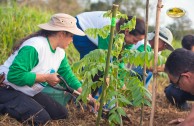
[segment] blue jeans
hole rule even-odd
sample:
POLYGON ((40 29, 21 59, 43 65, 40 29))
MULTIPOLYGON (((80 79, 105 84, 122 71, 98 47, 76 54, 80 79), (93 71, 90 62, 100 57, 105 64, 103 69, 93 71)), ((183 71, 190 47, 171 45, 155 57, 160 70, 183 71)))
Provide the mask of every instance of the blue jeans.
MULTIPOLYGON (((74 35, 73 38, 73 43, 75 47, 78 51, 80 55, 80 59, 81 59, 87 54, 91 51, 92 51, 98 48, 91 40, 89 40, 87 36, 82 36, 74 35)), ((76 17, 77 21, 77 27, 81 29, 82 31, 82 29, 79 24, 79 21, 76 17)))
MULTIPOLYGON (((143 79, 143 68, 139 66, 132 69, 132 70, 139 74, 138 78, 142 81, 143 79)), ((146 78, 146 83, 145 87, 147 88, 150 83, 152 76, 152 71, 151 73, 148 69, 146 72, 148 76, 146 78)))
POLYGON ((174 85, 175 84, 170 83, 172 84, 168 84, 170 85, 166 87, 164 91, 167 98, 170 102, 171 103, 174 105, 177 105, 175 106, 179 107, 184 104, 187 100, 190 101, 194 101, 194 95, 191 94, 182 90, 174 85))

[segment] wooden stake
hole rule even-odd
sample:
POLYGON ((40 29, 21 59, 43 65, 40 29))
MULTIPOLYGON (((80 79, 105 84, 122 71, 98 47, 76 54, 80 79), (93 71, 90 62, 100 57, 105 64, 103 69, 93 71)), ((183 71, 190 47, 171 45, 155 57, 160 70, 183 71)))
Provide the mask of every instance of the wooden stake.
POLYGON ((152 107, 151 111, 150 122, 149 126, 153 126, 154 120, 155 106, 156 100, 157 84, 157 71, 158 55, 158 44, 159 34, 160 18, 160 14, 162 6, 162 0, 158 0, 156 15, 156 19, 155 34, 154 50, 154 63, 153 78, 153 83, 154 81, 152 88, 152 107))
POLYGON ((107 80, 109 68, 110 63, 110 59, 112 47, 113 42, 114 32, 116 24, 116 13, 118 9, 119 6, 114 4, 113 3, 112 14, 111 29, 110 33, 110 37, 107 56, 106 63, 106 65, 104 79, 104 84, 102 86, 102 92, 101 96, 102 94, 100 101, 100 107, 98 113, 97 121, 96 122, 96 126, 99 126, 100 121, 102 113, 102 108, 104 104, 104 99, 107 87, 107 80))
MULTIPOLYGON (((148 27, 149 13, 149 0, 147 0, 146 3, 146 14, 145 29, 145 33, 144 46, 144 50, 146 54, 147 50, 146 49, 147 45, 147 41, 148 27)), ((145 64, 144 62, 143 73, 143 83, 145 87, 146 85, 146 79, 147 75, 146 70, 146 59, 144 59, 145 64)), ((141 107, 141 111, 140 126, 144 125, 143 124, 144 110, 144 105, 142 105, 141 107)))

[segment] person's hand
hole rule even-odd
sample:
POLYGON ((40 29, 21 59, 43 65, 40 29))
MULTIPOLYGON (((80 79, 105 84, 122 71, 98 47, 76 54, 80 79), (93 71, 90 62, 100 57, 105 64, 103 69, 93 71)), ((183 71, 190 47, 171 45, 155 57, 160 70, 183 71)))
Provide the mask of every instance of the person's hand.
POLYGON ((46 74, 46 81, 49 85, 54 86, 60 82, 60 79, 56 76, 59 74, 56 73, 52 73, 54 74, 46 74))
POLYGON ((173 125, 178 124, 184 121, 184 119, 182 118, 178 118, 173 120, 172 120, 168 122, 168 125, 173 125))
MULTIPOLYGON (((166 66, 162 65, 161 66, 157 66, 157 72, 164 72, 164 67, 166 66)), ((146 69, 150 70, 149 71, 153 72, 154 68, 152 67, 146 69)))
POLYGON ((99 109, 100 104, 96 101, 97 100, 93 98, 91 94, 90 94, 88 98, 89 100, 89 105, 91 102, 92 106, 93 108, 94 106, 94 112, 97 112, 99 109))

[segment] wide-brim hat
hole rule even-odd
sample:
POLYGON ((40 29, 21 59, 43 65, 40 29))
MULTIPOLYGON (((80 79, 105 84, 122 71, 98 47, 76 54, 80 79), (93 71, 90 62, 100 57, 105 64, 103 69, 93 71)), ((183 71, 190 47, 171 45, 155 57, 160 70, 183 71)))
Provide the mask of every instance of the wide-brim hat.
MULTIPOLYGON (((173 51, 174 51, 174 49, 172 45, 173 37, 172 33, 171 32, 168 28, 163 27, 159 29, 159 38, 165 42, 167 46, 166 47, 168 50, 173 51)), ((148 33, 148 39, 150 40, 154 38, 155 36, 155 30, 154 32, 148 33)))
POLYGON ((66 31, 76 35, 83 36, 85 35, 85 33, 77 27, 76 22, 76 18, 75 18, 72 16, 67 14, 61 13, 57 13, 59 14, 55 14, 53 15, 48 23, 40 24, 37 26, 40 27, 42 29, 50 31, 66 31))

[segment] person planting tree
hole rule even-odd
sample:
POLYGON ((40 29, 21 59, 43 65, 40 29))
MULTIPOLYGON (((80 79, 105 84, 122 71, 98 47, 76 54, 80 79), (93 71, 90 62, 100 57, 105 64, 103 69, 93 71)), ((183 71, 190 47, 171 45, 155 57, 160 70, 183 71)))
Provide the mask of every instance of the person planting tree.
MULTIPOLYGON (((67 109, 49 96, 41 92, 47 84, 53 86, 59 83, 65 87, 60 81, 57 75, 60 74, 64 78, 71 88, 81 93, 82 91, 81 84, 75 76, 72 71, 67 59, 64 49, 72 42, 72 38, 74 34, 76 35, 85 36, 84 32, 77 28, 76 23, 76 19, 70 15, 62 13, 58 13, 53 15, 48 23, 37 25, 42 29, 35 33, 28 36, 20 41, 19 45, 15 47, 11 56, 6 60, 4 64, 0 66, 0 73, 5 73, 5 79, 0 87, 0 113, 2 114, 7 113, 14 118, 22 122, 26 121, 27 122, 33 123, 33 125, 39 125, 44 124, 48 121, 52 119, 63 119, 68 117, 67 109)), ((90 100, 95 101, 95 100, 90 94, 89 98, 90 100)))
MULTIPOLYGON (((96 38, 90 37, 90 36, 86 34, 86 36, 82 36, 76 35, 73 37, 73 44, 80 54, 80 59, 81 59, 87 54, 91 51, 95 50, 96 49, 107 49, 108 47, 108 43, 109 37, 108 37, 105 39, 99 36, 96 38)), ((145 35, 145 24, 143 20, 139 18, 136 18, 136 23, 135 28, 131 31, 129 31, 129 29, 124 30, 120 30, 120 26, 129 21, 133 18, 132 16, 128 16, 128 19, 123 19, 117 20, 116 27, 116 31, 120 33, 124 33, 125 35, 125 41, 123 47, 123 48, 130 49, 132 48, 134 44, 143 39, 144 39, 145 35)), ((110 18, 107 18, 103 17, 105 11, 94 11, 92 12, 86 12, 79 14, 76 16, 77 22, 77 26, 84 31, 89 28, 101 28, 107 25, 110 25, 111 23, 111 22, 110 18)))
MULTIPOLYGON (((129 21, 132 20, 133 16, 128 16, 128 19, 124 19, 122 18, 118 20, 117 21, 116 26, 116 30, 118 33, 122 33, 125 35, 124 39, 125 41, 123 47, 123 49, 130 49, 139 41, 145 38, 145 23, 142 19, 138 18, 136 18, 136 23, 135 28, 131 31, 129 31, 129 29, 122 30, 121 31, 120 26, 129 21)), ((109 36, 106 38, 105 39, 99 36, 95 38, 92 37, 86 34, 86 36, 82 36, 76 35, 73 37, 73 43, 75 47, 78 51, 80 55, 80 59, 81 59, 87 54, 91 51, 95 50, 96 49, 108 49, 109 36)), ((107 12, 103 11, 94 11, 92 12, 86 12, 79 14, 76 16, 77 22, 77 27, 83 30, 84 31, 90 28, 96 28, 98 29, 111 24, 111 22, 110 18, 106 18, 102 16, 107 12)), ((100 71, 99 74, 95 76, 94 75, 93 81, 98 81, 100 76, 102 75, 100 71)), ((122 63, 118 66, 122 67, 125 67, 124 63, 122 63)), ((98 90, 97 90, 93 92, 93 96, 95 96, 95 95, 98 90)), ((124 85, 123 89, 125 87, 124 85)))
MULTIPOLYGON (((191 109, 191 104, 187 103, 187 101, 194 101, 194 95, 193 95, 188 92, 184 91, 178 87, 172 82, 164 89, 166 90, 164 90, 166 97, 170 103, 174 105, 178 108, 182 110, 186 110, 186 111, 191 109)), ((183 38, 181 43, 183 48, 184 48, 193 52, 194 52, 194 36, 192 35, 185 35, 183 38)))
MULTIPOLYGON (((178 87, 182 90, 191 93, 193 96, 194 94, 194 53, 191 51, 187 50, 183 48, 179 48, 172 52, 167 59, 166 63, 165 64, 165 71, 168 75, 168 76, 172 83, 178 87)), ((170 121, 169 124, 174 124, 181 123, 177 125, 179 126, 193 126, 194 124, 194 119, 193 121, 194 115, 194 109, 193 107, 189 115, 184 119, 181 118, 170 121)))
MULTIPOLYGON (((174 49, 171 43, 172 43, 173 39, 173 36, 171 32, 168 28, 164 27, 160 27, 159 32, 159 37, 158 50, 159 52, 164 50, 167 49, 171 51, 175 50, 174 49)), ((155 42, 154 44, 155 38, 155 31, 154 31, 150 33, 148 33, 148 46, 147 44, 146 50, 147 52, 151 52, 154 48, 155 42)), ((144 50, 144 40, 142 40, 138 42, 133 48, 134 49, 139 50, 137 51, 143 52, 144 50)), ((146 86, 147 88, 149 84, 152 77, 152 68, 148 68, 147 71, 146 70, 148 76, 146 78, 146 86)), ((143 68, 139 66, 137 67, 135 67, 132 69, 140 75, 140 80, 144 79, 143 78, 143 68)), ((156 71, 160 72, 163 72, 164 70, 164 66, 158 66, 158 70, 156 71)))

